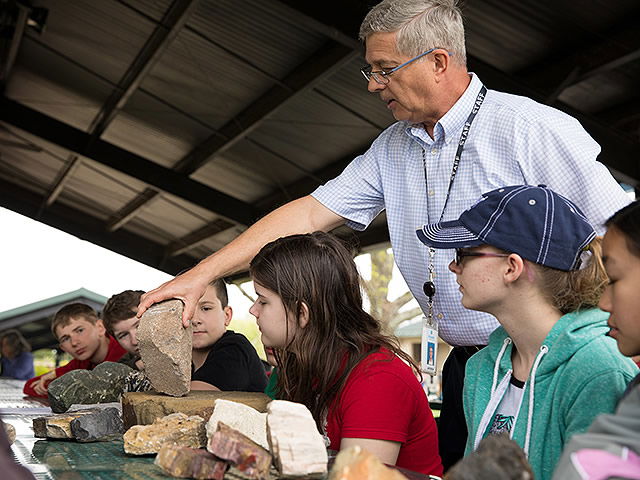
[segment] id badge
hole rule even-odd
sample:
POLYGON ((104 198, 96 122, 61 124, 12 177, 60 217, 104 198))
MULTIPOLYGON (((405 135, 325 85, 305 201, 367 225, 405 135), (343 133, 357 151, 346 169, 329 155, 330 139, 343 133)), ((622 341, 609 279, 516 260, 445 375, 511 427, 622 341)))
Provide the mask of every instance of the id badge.
POLYGON ((423 317, 422 339, 421 346, 421 371, 432 376, 436 375, 437 371, 436 358, 437 360, 438 332, 438 325, 434 318, 430 323, 426 317, 423 317))

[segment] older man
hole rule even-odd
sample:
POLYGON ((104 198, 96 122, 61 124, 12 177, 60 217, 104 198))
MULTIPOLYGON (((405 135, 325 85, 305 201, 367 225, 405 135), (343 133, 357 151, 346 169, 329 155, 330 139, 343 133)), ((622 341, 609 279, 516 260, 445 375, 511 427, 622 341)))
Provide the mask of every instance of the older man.
POLYGON ((369 91, 377 94, 398 121, 381 133, 366 153, 354 159, 341 175, 304 197, 286 204, 260 220, 232 242, 197 265, 193 269, 143 296, 139 314, 153 303, 170 297, 181 298, 186 304, 184 321, 191 317, 199 297, 211 280, 248 268, 249 261, 265 243, 288 234, 332 229, 344 224, 363 231, 381 211, 386 210, 390 237, 396 261, 411 291, 425 312, 431 310, 439 326, 439 336, 455 347, 443 370, 443 409, 440 422, 440 451, 446 468, 462 455, 467 432, 461 407, 461 389, 466 359, 484 345, 497 324, 492 316, 463 309, 454 276, 446 270, 454 253, 440 250, 431 258, 415 236, 415 228, 426 223, 455 219, 479 198, 482 192, 509 184, 545 184, 576 202, 594 224, 599 225, 629 200, 605 167, 595 160, 601 149, 574 118, 533 100, 486 89, 477 75, 467 72, 462 16, 454 0, 385 0, 370 11, 362 23, 360 37, 365 43, 368 66, 362 69, 369 91), (431 308, 423 289, 431 270, 435 291, 431 308))

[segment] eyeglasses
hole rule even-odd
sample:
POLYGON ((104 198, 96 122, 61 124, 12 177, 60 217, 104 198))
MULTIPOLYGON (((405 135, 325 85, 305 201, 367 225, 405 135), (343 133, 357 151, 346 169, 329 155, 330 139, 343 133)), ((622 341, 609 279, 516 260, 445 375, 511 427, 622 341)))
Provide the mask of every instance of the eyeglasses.
MULTIPOLYGON (((413 58, 402 64, 388 71, 381 70, 379 71, 372 71, 372 67, 369 65, 364 66, 360 71, 368 83, 372 77, 376 82, 380 84, 385 85, 389 83, 389 76, 408 65, 417 60, 440 48, 441 47, 434 47, 413 58)), ((446 52, 451 56, 454 54, 451 52, 446 52)))
POLYGON ((456 253, 454 261, 457 266, 461 266, 463 257, 507 257, 511 254, 504 254, 488 252, 480 252, 472 251, 461 249, 456 249, 456 253))

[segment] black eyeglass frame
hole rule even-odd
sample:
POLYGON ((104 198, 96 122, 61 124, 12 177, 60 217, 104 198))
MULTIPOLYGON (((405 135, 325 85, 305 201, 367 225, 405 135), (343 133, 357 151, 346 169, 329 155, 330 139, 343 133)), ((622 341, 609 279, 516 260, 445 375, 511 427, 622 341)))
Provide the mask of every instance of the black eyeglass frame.
POLYGON ((456 266, 462 266, 462 259, 466 257, 507 257, 511 254, 507 253, 501 254, 502 253, 485 252, 481 252, 471 251, 463 249, 456 249, 455 252, 454 264, 455 262, 456 266))

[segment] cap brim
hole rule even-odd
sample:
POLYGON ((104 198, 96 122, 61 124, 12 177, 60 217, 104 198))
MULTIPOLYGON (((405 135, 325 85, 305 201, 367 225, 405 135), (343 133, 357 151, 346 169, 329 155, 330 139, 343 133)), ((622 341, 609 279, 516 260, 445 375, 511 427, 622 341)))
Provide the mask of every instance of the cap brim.
POLYGON ((422 243, 430 247, 441 249, 462 248, 476 246, 480 245, 484 243, 478 236, 466 228, 459 220, 451 221, 425 225, 416 231, 417 236, 422 243))

